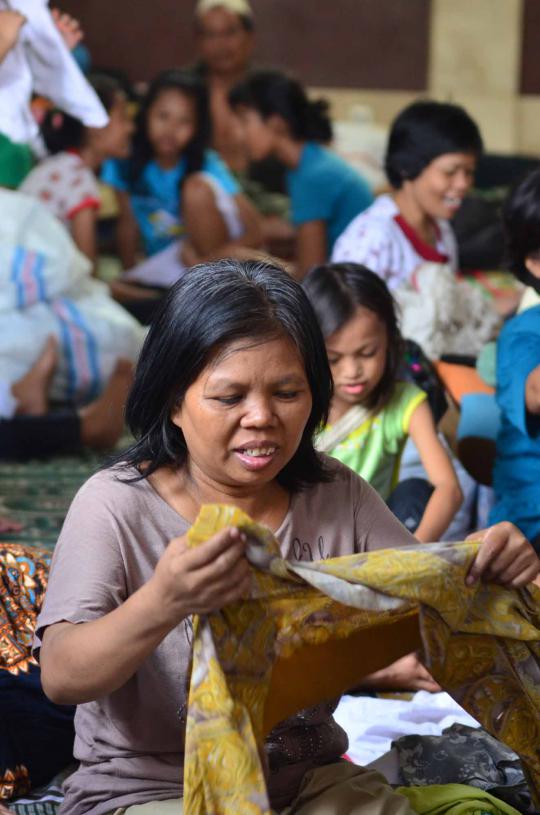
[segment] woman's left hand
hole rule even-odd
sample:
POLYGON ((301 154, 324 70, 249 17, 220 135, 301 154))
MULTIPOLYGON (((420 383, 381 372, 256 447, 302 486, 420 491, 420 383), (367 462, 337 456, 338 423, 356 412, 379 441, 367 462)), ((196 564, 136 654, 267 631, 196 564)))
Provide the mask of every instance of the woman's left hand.
POLYGON ((472 585, 481 579, 487 582, 494 582, 509 588, 520 588, 534 581, 540 573, 540 560, 531 544, 516 526, 509 522, 502 522, 490 527, 468 535, 467 540, 481 542, 481 546, 466 578, 466 585, 472 585))

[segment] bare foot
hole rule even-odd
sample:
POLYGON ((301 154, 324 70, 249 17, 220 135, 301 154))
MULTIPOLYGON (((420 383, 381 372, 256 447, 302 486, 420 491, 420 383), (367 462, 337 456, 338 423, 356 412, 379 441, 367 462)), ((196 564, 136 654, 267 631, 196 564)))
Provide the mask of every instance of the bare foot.
POLYGON ((120 437, 124 427, 124 409, 127 395, 133 379, 133 365, 128 359, 119 359, 106 387, 100 397, 79 411, 81 422, 81 439, 84 445, 97 449, 107 449, 113 447, 120 437))
POLYGON ((25 376, 12 385, 11 390, 18 403, 17 414, 36 416, 43 415, 48 412, 48 390, 58 359, 58 346, 55 337, 49 336, 40 355, 32 367, 25 376))

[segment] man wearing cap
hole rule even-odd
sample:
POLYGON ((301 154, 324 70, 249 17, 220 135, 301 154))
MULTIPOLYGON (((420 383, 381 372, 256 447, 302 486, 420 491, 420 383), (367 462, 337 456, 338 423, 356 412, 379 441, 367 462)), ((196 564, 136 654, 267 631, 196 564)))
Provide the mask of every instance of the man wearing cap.
MULTIPOLYGON (((253 12, 248 0, 198 0, 195 9, 196 34, 199 57, 195 70, 208 85, 213 135, 213 146, 237 177, 244 191, 263 215, 285 215, 288 209, 288 201, 285 196, 285 168, 273 158, 250 165, 237 121, 228 103, 228 93, 235 84, 244 78, 249 70, 255 43, 253 12)), ((279 218, 265 221, 265 234, 271 241, 276 234, 281 243, 289 238, 290 226, 279 218)))

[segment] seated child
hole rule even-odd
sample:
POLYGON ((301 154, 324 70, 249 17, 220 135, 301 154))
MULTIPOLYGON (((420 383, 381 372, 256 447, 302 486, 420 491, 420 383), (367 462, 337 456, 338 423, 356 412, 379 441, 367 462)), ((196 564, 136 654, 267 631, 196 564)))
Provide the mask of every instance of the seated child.
POLYGON ((258 71, 231 90, 229 101, 238 114, 243 127, 250 158, 255 161, 273 157, 282 162, 288 169, 286 177, 287 190, 291 200, 292 222, 296 229, 296 253, 299 275, 303 276, 313 265, 325 262, 331 253, 335 241, 353 219, 372 203, 373 197, 367 182, 348 164, 324 146, 332 140, 332 129, 325 100, 309 101, 301 85, 293 79, 277 71, 258 71))
POLYGON ((501 413, 501 424, 497 439, 493 484, 496 502, 489 519, 504 519, 512 521, 529 537, 536 550, 540 549, 540 303, 533 293, 540 294, 540 170, 536 170, 522 181, 509 196, 503 208, 503 220, 511 269, 519 280, 533 289, 526 291, 527 301, 535 303, 508 321, 501 332, 497 344, 497 384, 496 397, 501 413))
POLYGON ((102 179, 116 190, 119 209, 118 230, 118 249, 124 268, 131 269, 136 262, 140 238, 149 261, 132 270, 128 278, 149 284, 168 286, 175 282, 186 267, 210 259, 233 255, 245 247, 258 247, 261 241, 259 215, 240 190, 238 184, 216 153, 208 149, 210 126, 207 92, 202 80, 192 74, 175 69, 160 73, 149 87, 138 114, 131 155, 127 161, 109 161, 103 168, 102 179))
POLYGON ((91 82, 109 115, 109 123, 103 128, 86 127, 81 121, 56 108, 47 113, 42 124, 42 134, 48 150, 52 155, 40 162, 27 177, 19 188, 21 192, 38 198, 68 227, 77 246, 94 263, 96 259, 96 237, 97 219, 100 199, 96 173, 103 162, 108 158, 114 157, 121 158, 128 154, 133 126, 128 113, 126 98, 119 84, 108 76, 95 75, 91 82))
POLYGON ((422 542, 437 541, 445 531, 461 503, 462 495, 451 461, 438 437, 426 394, 414 385, 397 379, 402 359, 402 345, 393 298, 385 284, 378 276, 361 265, 344 263, 318 266, 309 273, 303 284, 318 317, 323 333, 334 381, 334 394, 329 415, 330 423, 317 438, 317 448, 342 461, 372 484, 406 526, 422 542), (396 486, 401 454, 409 434, 416 445, 430 483, 413 478, 396 486))

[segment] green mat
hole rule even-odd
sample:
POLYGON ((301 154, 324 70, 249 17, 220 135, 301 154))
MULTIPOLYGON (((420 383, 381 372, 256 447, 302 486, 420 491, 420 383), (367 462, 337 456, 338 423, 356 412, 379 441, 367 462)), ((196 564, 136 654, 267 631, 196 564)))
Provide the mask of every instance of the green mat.
POLYGON ((20 522, 24 525, 19 533, 2 533, 2 540, 39 546, 43 546, 52 551, 56 542, 64 519, 72 499, 79 488, 107 460, 108 456, 90 452, 72 457, 59 457, 44 461, 34 461, 22 463, 0 462, 0 513, 20 522))

